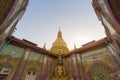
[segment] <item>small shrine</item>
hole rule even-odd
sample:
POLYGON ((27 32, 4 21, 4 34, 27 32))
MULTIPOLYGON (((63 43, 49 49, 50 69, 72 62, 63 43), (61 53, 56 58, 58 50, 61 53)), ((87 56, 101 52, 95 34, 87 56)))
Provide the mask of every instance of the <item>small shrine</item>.
POLYGON ((58 57, 58 61, 56 66, 55 67, 52 75, 50 79, 47 80, 71 80, 70 77, 67 72, 63 64, 63 60, 60 54, 58 57))

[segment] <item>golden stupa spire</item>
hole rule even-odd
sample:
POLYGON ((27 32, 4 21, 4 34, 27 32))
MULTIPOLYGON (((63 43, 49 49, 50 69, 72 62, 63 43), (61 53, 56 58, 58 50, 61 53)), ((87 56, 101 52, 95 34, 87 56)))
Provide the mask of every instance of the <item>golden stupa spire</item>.
POLYGON ((60 26, 59 29, 58 33, 57 38, 52 45, 51 49, 49 50, 52 52, 56 54, 64 54, 69 52, 69 48, 68 50, 66 42, 63 40, 62 36, 62 33, 60 29, 60 26))
POLYGON ((58 38, 61 37, 62 37, 62 35, 60 27, 59 26, 58 38))

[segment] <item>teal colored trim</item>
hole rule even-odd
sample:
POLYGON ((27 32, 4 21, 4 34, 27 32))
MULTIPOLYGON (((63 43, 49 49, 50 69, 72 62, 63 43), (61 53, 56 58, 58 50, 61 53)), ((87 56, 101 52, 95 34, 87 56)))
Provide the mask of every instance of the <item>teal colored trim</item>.
POLYGON ((17 11, 14 15, 13 17, 12 15, 12 17, 6 25, 5 28, 6 26, 6 30, 10 25, 16 18, 21 12, 25 10, 26 9, 21 9, 17 11))
POLYGON ((10 39, 6 41, 5 42, 0 49, 0 54, 4 54, 3 53, 7 47, 11 40, 10 39))
MULTIPOLYGON (((15 19, 21 12, 25 10, 26 9, 22 9, 21 11, 21 9, 17 11, 12 18, 11 18, 6 26, 7 29, 9 26, 15 19)), ((12 40, 6 40, 5 42, 0 49, 0 54, 2 54, 7 46, 10 42, 12 40)))
POLYGON ((10 25, 21 12, 25 10, 18 10, 14 15, 9 21, 7 25, 6 24, 6 28, 10 25))

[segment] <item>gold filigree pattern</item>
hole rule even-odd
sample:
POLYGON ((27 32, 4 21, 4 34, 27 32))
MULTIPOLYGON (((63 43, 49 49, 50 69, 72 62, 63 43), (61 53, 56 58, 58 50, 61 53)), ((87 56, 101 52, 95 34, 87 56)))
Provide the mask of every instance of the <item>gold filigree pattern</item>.
POLYGON ((94 66, 94 67, 91 72, 92 80, 116 80, 114 76, 111 71, 110 71, 103 66, 96 66, 98 65, 94 66))

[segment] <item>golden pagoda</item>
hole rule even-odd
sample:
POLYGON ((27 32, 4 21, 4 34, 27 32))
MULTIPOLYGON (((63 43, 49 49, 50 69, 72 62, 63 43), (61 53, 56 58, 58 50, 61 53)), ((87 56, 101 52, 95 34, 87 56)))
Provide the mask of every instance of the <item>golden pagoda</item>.
POLYGON ((61 30, 60 32, 60 28, 58 34, 58 35, 56 40, 54 41, 50 50, 52 52, 56 54, 65 54, 69 52, 69 50, 65 41, 63 40, 61 30))

